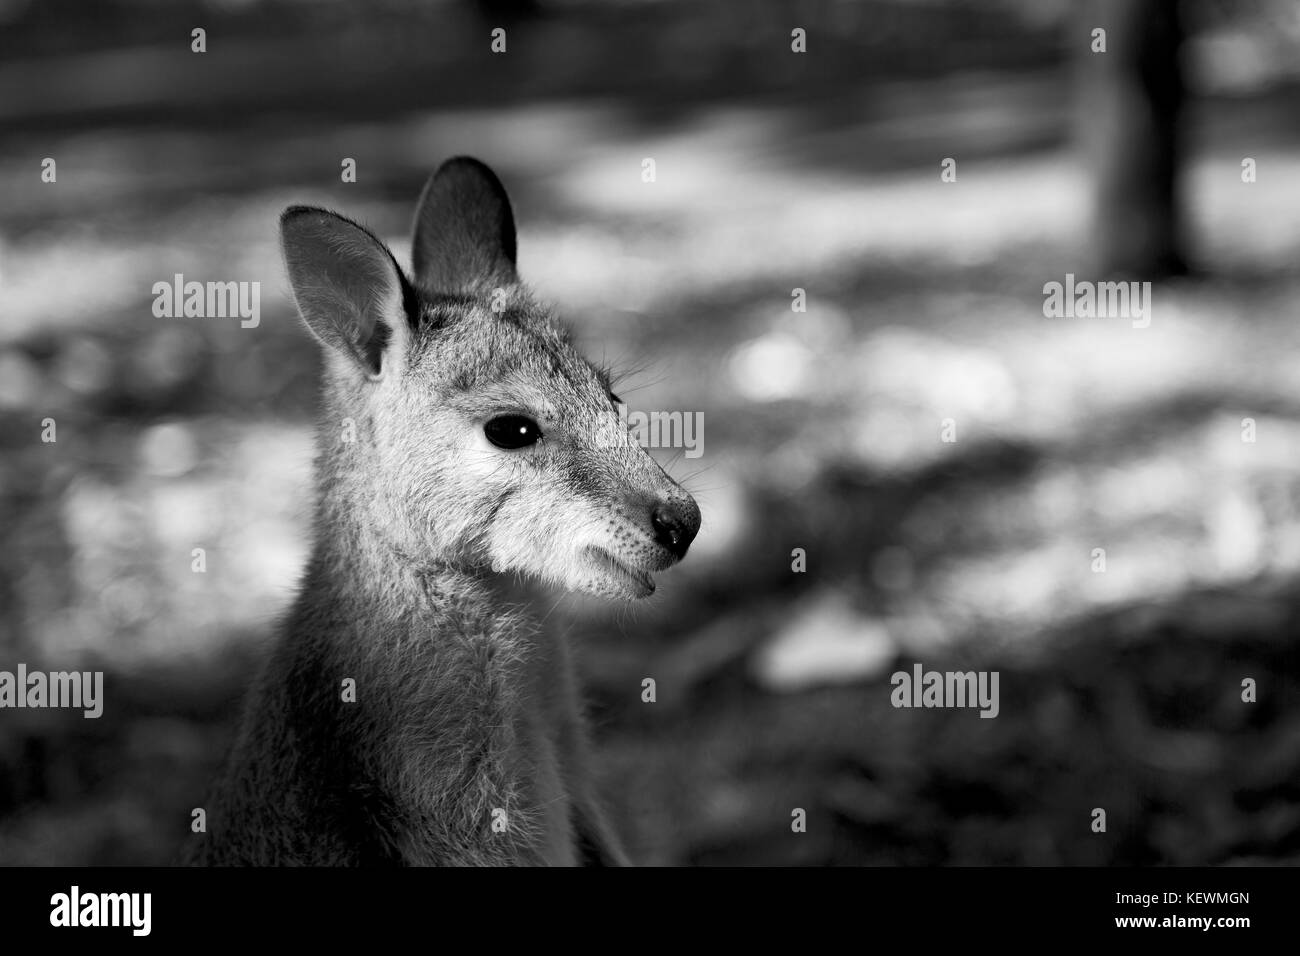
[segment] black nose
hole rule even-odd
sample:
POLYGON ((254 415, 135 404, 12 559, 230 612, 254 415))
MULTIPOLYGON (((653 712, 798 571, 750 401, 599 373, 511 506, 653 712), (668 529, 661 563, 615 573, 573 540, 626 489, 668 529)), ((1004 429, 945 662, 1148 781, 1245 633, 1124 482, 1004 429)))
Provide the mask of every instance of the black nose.
POLYGON ((693 501, 686 505, 679 503, 660 503, 652 512, 651 519, 657 541, 679 559, 684 557, 700 526, 700 513, 693 501))

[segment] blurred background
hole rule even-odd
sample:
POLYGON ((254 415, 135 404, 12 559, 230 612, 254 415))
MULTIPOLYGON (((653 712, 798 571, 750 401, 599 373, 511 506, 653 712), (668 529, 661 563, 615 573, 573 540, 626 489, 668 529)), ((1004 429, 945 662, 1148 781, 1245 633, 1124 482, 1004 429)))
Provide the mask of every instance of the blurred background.
POLYGON ((289 203, 327 204, 367 223, 406 258, 410 215, 425 176, 447 156, 472 153, 495 167, 515 199, 522 275, 572 324, 588 353, 634 369, 616 390, 635 407, 703 412, 703 457, 663 457, 701 502, 705 524, 688 560, 649 603, 626 609, 546 594, 539 605, 578 642, 608 801, 637 861, 658 864, 1172 864, 1300 861, 1300 322, 1300 8, 1291 0, 881 0, 766 3, 242 0, 0 0, 0 665, 107 671, 104 717, 36 709, 0 711, 0 863, 161 864, 173 861, 230 740, 237 705, 305 561, 317 351, 299 327, 277 252, 277 215, 289 203), (1118 319, 1044 318, 1043 285, 1068 273, 1154 281, 1151 327, 1118 319), (928 669, 1000 671, 1001 714, 891 708, 889 675, 918 661, 928 669), (152 285, 185 279, 262 282, 261 321, 155 318, 152 285), (492 28, 506 29, 507 53, 490 52, 492 28), (57 420, 57 444, 41 443, 42 419, 57 420), (192 548, 207 549, 207 573, 191 572, 192 548), (642 678, 656 678, 658 702, 641 702, 642 678), (1092 808, 1107 809, 1107 833, 1092 833, 1092 808), (791 833, 792 809, 807 810, 807 833, 791 833), (193 28, 206 29, 206 54, 190 52, 193 28), (1240 700, 1245 677, 1258 681, 1258 702, 1240 700), (805 29, 807 53, 792 53, 792 29, 805 29), (57 160, 57 182, 41 182, 44 158, 57 160), (1091 52, 1097 26, 1107 29, 1106 54, 1091 52))

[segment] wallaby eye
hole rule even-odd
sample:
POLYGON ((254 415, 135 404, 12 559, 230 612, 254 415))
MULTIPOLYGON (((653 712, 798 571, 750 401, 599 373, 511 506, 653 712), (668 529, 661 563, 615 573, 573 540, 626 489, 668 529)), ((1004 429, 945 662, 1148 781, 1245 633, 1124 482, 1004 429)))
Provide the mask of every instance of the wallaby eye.
POLYGON ((615 394, 611 391, 609 393, 609 397, 612 403, 616 406, 623 404, 622 400, 615 394))
POLYGON ((540 427, 533 419, 521 415, 507 414, 490 419, 484 426, 485 435, 495 446, 506 449, 517 449, 533 445, 542 438, 540 427))

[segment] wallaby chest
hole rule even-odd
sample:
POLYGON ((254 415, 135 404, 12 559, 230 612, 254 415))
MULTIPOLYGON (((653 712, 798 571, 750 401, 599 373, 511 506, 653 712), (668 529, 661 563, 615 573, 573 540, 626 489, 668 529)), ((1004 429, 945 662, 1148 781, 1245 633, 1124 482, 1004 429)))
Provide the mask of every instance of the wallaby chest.
MULTIPOLYGON (((369 788, 388 797, 381 829, 394 834, 394 850, 404 863, 471 863, 527 859, 555 865, 575 862, 568 796, 564 696, 571 680, 563 653, 518 620, 472 609, 430 614, 414 614, 379 626, 373 618, 340 627, 345 617, 333 612, 313 623, 331 622, 334 676, 312 675, 311 680, 355 691, 338 695, 336 720, 320 721, 316 706, 308 708, 300 725, 306 732, 329 735, 318 743, 323 748, 346 747, 369 788)), ((298 626, 312 628, 314 615, 307 615, 298 626)))

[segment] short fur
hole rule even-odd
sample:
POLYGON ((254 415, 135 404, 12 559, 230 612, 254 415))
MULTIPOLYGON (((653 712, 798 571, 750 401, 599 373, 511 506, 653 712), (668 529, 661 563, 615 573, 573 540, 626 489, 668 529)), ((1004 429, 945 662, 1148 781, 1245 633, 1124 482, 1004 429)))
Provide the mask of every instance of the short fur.
POLYGON ((207 809, 208 833, 193 834, 190 861, 203 864, 622 864, 626 860, 596 801, 587 764, 585 733, 566 645, 502 602, 495 577, 514 572, 607 597, 640 598, 655 588, 649 575, 676 563, 700 525, 695 502, 621 429, 604 374, 582 358, 515 275, 515 227, 506 192, 487 166, 462 157, 445 163, 427 185, 416 218, 413 277, 408 280, 381 242, 357 224, 323 210, 293 207, 281 218, 285 259, 301 314, 326 352, 324 406, 318 444, 315 543, 298 599, 251 694, 225 776, 207 809), (507 412, 535 418, 544 437, 532 448, 503 451, 484 437, 484 422, 507 412), (668 547, 651 514, 668 515, 679 532, 668 547), (343 700, 344 680, 355 680, 355 703, 343 700))

